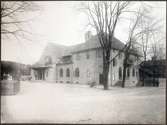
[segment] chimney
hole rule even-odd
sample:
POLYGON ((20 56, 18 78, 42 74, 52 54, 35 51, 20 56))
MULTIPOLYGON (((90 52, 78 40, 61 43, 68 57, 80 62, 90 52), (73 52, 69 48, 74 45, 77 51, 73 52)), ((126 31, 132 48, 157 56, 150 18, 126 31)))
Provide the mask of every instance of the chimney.
POLYGON ((87 42, 92 36, 92 35, 91 31, 87 31, 85 34, 85 42, 87 42))

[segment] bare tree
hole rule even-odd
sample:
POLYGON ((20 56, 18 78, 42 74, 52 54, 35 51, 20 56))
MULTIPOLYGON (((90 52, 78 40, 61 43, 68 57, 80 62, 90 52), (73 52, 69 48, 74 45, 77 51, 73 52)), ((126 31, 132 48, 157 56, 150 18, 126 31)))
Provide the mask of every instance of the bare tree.
POLYGON ((127 44, 125 46, 124 52, 123 67, 123 72, 122 87, 126 86, 125 85, 125 81, 126 73, 127 68, 131 65, 130 61, 130 57, 129 59, 131 53, 132 53, 134 49, 133 47, 135 40, 136 42, 136 38, 140 33, 141 35, 141 31, 136 32, 137 27, 142 16, 140 10, 135 14, 137 14, 135 20, 134 25, 133 23, 132 27, 128 27, 130 28, 129 31, 129 35, 127 44))
POLYGON ((146 32, 142 33, 140 37, 142 38, 140 38, 141 40, 141 44, 140 44, 142 48, 142 52, 144 57, 144 61, 148 60, 147 59, 148 51, 149 47, 148 47, 152 38, 154 37, 154 34, 158 33, 160 31, 160 27, 162 26, 157 25, 161 22, 158 20, 156 20, 152 18, 145 18, 145 21, 143 18, 141 21, 141 29, 145 31, 146 32))
POLYGON ((21 25, 31 20, 32 19, 21 19, 21 17, 26 15, 28 11, 34 11, 39 10, 39 7, 34 2, 22 1, 5 1, 1 2, 1 34, 4 35, 21 36, 25 37, 24 36, 28 33, 28 34, 32 34, 31 33, 25 30, 21 25))
POLYGON ((146 8, 142 6, 143 7, 139 7, 139 11, 135 12, 136 11, 133 11, 136 16, 135 20, 132 26, 129 30, 129 36, 127 44, 126 44, 124 49, 124 53, 123 68, 123 75, 122 86, 123 88, 125 84, 126 70, 131 64, 132 60, 129 58, 132 52, 135 51, 135 53, 138 53, 135 47, 134 47, 136 43, 140 45, 142 49, 142 51, 144 58, 145 62, 147 59, 148 49, 148 45, 151 38, 152 38, 153 34, 157 33, 158 30, 159 32, 160 26, 158 26, 158 21, 149 16, 149 12, 146 8), (140 40, 140 44, 139 42, 140 40))
POLYGON ((166 48, 165 41, 165 37, 159 38, 154 36, 156 35, 154 33, 153 37, 153 41, 150 45, 151 47, 149 52, 150 52, 151 57, 153 57, 155 59, 165 59, 166 57, 166 48))
POLYGON ((102 49, 103 57, 103 82, 104 90, 107 90, 108 88, 108 78, 110 63, 110 57, 112 57, 112 50, 111 52, 112 46, 112 41, 114 36, 114 32, 121 14, 122 14, 124 10, 128 7, 129 3, 130 2, 119 2, 100 1, 96 2, 92 2, 85 4, 83 8, 82 9, 87 15, 89 19, 89 25, 95 29, 102 49))

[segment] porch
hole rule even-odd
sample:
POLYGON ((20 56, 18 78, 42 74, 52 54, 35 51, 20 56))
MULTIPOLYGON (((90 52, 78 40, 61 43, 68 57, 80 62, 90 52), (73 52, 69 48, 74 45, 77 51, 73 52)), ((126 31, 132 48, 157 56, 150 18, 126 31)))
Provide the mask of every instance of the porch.
POLYGON ((46 78, 46 76, 48 72, 48 68, 51 68, 48 66, 43 66, 39 67, 32 67, 34 78, 35 76, 35 80, 45 80, 46 78))

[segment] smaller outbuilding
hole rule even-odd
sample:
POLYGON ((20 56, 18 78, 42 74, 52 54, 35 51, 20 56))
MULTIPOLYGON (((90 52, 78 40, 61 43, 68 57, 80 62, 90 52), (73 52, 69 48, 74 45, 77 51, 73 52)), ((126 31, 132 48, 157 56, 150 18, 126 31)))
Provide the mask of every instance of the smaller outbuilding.
POLYGON ((151 60, 147 61, 143 61, 139 66, 139 73, 141 84, 141 86, 166 86, 166 60, 151 60))

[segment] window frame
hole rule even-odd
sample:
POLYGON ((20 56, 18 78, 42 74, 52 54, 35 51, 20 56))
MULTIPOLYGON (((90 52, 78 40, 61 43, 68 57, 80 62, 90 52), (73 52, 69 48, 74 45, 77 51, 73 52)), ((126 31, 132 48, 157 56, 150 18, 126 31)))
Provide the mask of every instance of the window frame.
POLYGON ((135 77, 135 68, 133 68, 132 71, 132 76, 135 77))
POLYGON ((119 76, 119 80, 122 80, 123 73, 122 72, 122 67, 119 67, 118 76, 119 76))
POLYGON ((63 68, 60 68, 59 72, 59 76, 62 77, 63 77, 63 68))
POLYGON ((75 69, 75 77, 80 77, 80 72, 78 67, 76 68, 75 69))
POLYGON ((70 69, 68 67, 66 70, 66 77, 70 77, 70 69))
POLYGON ((115 58, 113 58, 113 67, 117 66, 117 59, 115 58))
POLYGON ((130 68, 127 68, 127 78, 131 77, 130 76, 130 68))

